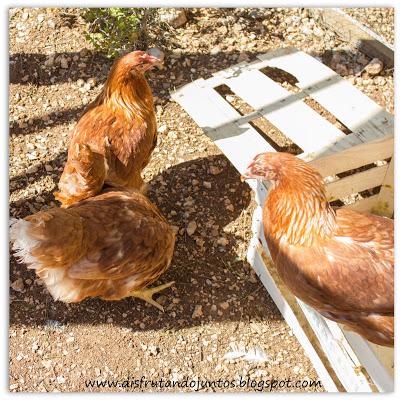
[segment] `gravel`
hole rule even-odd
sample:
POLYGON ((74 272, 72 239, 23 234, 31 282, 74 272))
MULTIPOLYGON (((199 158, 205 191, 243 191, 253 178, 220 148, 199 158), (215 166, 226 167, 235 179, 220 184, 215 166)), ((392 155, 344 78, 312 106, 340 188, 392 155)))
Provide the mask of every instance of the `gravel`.
POLYGON ((377 34, 384 38, 388 43, 394 45, 395 32, 394 27, 394 14, 395 16, 394 8, 386 7, 388 8, 349 8, 343 9, 346 13, 369 28, 377 34))
MULTIPOLYGON (((241 183, 237 172, 209 139, 179 105, 170 100, 169 91, 195 79, 210 77, 215 72, 243 60, 252 61, 258 53, 285 46, 295 46, 319 58, 383 107, 393 113, 393 71, 384 69, 373 78, 364 69, 371 60, 319 26, 306 9, 272 9, 187 9, 187 23, 178 28, 159 33, 163 43, 151 43, 165 52, 165 69, 149 72, 148 79, 155 95, 159 135, 158 144, 144 173, 150 199, 158 205, 178 234, 174 258, 170 269, 158 283, 174 280, 176 284, 156 299, 164 306, 165 314, 135 298, 110 303, 94 299, 71 305, 54 302, 39 279, 11 256, 10 277, 10 390, 14 392, 99 391, 134 390, 121 388, 86 388, 85 379, 125 379, 129 376, 172 379, 234 379, 239 375, 256 379, 317 379, 316 373, 295 337, 245 259, 251 232, 251 218, 255 203, 247 184, 241 183), (242 359, 230 364, 223 356, 233 348, 247 349, 260 348, 270 360, 260 365, 253 365, 242 359)), ((85 25, 76 9, 13 9, 10 14, 10 212, 12 217, 22 217, 56 205, 53 195, 65 161, 69 135, 84 108, 99 92, 110 68, 110 61, 90 47, 83 35, 85 25)), ((291 151, 297 151, 268 124, 262 127, 291 151)), ((331 115, 325 114, 327 118, 345 130, 331 115)), ((302 391, 320 391, 324 388, 306 388, 302 391)), ((203 391, 226 391, 231 389, 208 389, 203 391)))

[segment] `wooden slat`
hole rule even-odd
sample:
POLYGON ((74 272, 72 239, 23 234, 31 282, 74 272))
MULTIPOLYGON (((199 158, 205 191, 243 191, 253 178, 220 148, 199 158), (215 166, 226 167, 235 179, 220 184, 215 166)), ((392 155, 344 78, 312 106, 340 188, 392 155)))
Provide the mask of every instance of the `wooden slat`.
POLYGON ((372 212, 374 207, 377 203, 378 197, 378 195, 372 195, 372 196, 359 200, 354 203, 347 205, 344 206, 344 208, 347 208, 362 212, 372 212))
POLYGON ((385 176, 388 165, 383 165, 383 166, 372 168, 362 172, 352 175, 348 176, 337 181, 335 181, 326 185, 327 194, 329 201, 345 197, 351 194, 357 193, 364 190, 378 186, 380 186, 385 176))
POLYGON ((385 176, 383 180, 381 189, 379 194, 377 203, 375 206, 376 211, 381 215, 388 217, 392 217, 394 212, 394 158, 392 158, 390 162, 385 176))
POLYGON ((378 160, 383 160, 392 157, 394 150, 394 136, 388 136, 377 140, 351 147, 342 151, 323 157, 317 159, 310 162, 310 164, 318 170, 323 177, 333 175, 363 166, 378 160))
POLYGON ((234 93, 259 112, 259 114, 267 119, 285 135, 306 152, 311 152, 332 143, 345 136, 345 134, 330 123, 302 101, 297 94, 289 92, 271 79, 256 69, 244 70, 237 74, 237 68, 221 71, 220 75, 226 77, 224 83, 230 87, 234 93))
MULTIPOLYGON (((185 86, 173 94, 173 99, 179 103, 182 107, 188 111, 191 116, 200 127, 204 129, 207 134, 228 158, 240 173, 243 173, 252 159, 260 152, 275 151, 261 136, 258 132, 247 123, 239 124, 234 122, 240 115, 213 89, 204 84, 204 81, 201 79, 185 86)), ((252 185, 256 185, 256 182, 248 182, 252 185)))
POLYGON ((352 348, 374 382, 380 392, 393 392, 394 388, 394 383, 393 378, 380 359, 373 350, 374 347, 367 341, 363 339, 357 334, 351 331, 343 330, 344 335, 352 348))
POLYGON ((366 141, 389 134, 393 134, 393 117, 365 95, 329 68, 310 55, 292 48, 287 48, 257 56, 262 60, 268 60, 268 65, 272 67, 279 68, 295 76, 299 82, 296 85, 307 93, 323 107, 330 112, 340 121, 351 130, 366 141))

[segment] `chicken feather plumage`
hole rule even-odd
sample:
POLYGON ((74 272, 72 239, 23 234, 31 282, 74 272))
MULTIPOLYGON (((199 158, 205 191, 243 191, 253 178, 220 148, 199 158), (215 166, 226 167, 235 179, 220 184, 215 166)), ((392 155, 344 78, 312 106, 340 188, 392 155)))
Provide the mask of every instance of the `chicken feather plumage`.
POLYGON ((394 338, 394 227, 393 220, 378 216, 346 209, 334 209, 328 204, 322 178, 316 170, 301 160, 289 154, 281 153, 265 153, 255 157, 243 177, 270 180, 273 185, 263 209, 263 223, 265 236, 272 259, 282 279, 294 295, 316 309, 328 318, 341 323, 373 342, 382 345, 393 346, 394 338))
POLYGON ((146 166, 157 141, 157 131, 152 92, 144 75, 145 71, 160 63, 160 60, 141 51, 135 51, 122 57, 115 62, 101 92, 97 97, 85 110, 72 133, 68 153, 68 159, 59 183, 59 191, 55 193, 55 198, 65 206, 92 196, 100 191, 104 183, 111 183, 131 188, 140 189, 143 185, 141 174, 142 169, 146 166), (97 155, 97 159, 101 156, 104 160, 102 165, 94 163, 94 157, 88 157, 89 151, 97 155), (77 152, 77 146, 86 146, 86 152, 77 152), (82 175, 92 177, 89 179, 82 179, 82 175))
POLYGON ((140 291, 153 282, 168 268, 172 259, 175 241, 175 235, 168 223, 155 206, 142 194, 133 190, 119 190, 111 188, 94 197, 77 203, 67 208, 52 208, 13 222, 10 235, 17 257, 35 270, 37 274, 45 283, 54 298, 66 302, 77 302, 89 297, 100 297, 106 300, 117 300, 132 295, 132 291, 140 291))

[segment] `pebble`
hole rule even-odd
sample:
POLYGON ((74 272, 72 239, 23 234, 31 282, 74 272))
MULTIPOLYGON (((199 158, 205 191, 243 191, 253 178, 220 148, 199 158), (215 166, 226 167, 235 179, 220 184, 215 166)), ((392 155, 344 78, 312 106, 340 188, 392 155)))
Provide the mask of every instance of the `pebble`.
POLYGON ((213 47, 210 51, 210 54, 213 55, 218 55, 216 54, 220 53, 221 49, 219 46, 217 46, 213 47))
POLYGON ((45 164, 45 169, 47 172, 51 172, 53 171, 53 167, 51 165, 47 164, 45 164))
POLYGON ((29 174, 33 174, 37 172, 38 171, 38 167, 35 165, 31 165, 33 166, 27 167, 29 168, 25 171, 29 174))
POLYGON ((158 58, 158 59, 163 61, 165 58, 165 54, 161 49, 157 48, 151 48, 146 51, 146 52, 152 56, 158 58))
POLYGON ((169 9, 164 9, 162 13, 161 12, 159 16, 161 21, 167 23, 174 28, 178 28, 182 26, 187 22, 187 18, 186 13, 184 9, 171 8, 169 9))
POLYGON ((194 234, 197 228, 197 223, 194 221, 190 221, 186 229, 188 235, 190 236, 194 234))
POLYGON ((211 189, 212 185, 211 182, 204 181, 203 184, 204 187, 208 189, 211 189))
POLYGON ((69 67, 68 60, 65 58, 63 56, 60 60, 60 64, 61 68, 66 69, 69 67))
POLYGON ((167 125, 162 125, 158 128, 158 132, 161 134, 165 133, 166 132, 168 128, 167 125))
POLYGON ((223 302, 219 304, 219 307, 223 309, 223 310, 227 310, 229 307, 229 303, 227 302, 223 302))
POLYGON ((369 64, 364 67, 365 71, 371 76, 375 76, 379 74, 383 69, 383 62, 377 58, 375 58, 371 60, 369 64))
POLYGON ((192 318, 201 318, 199 317, 203 316, 202 305, 196 305, 192 314, 192 318))
POLYGON ((24 292, 24 283, 22 278, 18 278, 18 279, 11 283, 11 288, 15 291, 20 292, 24 292))
POLYGON ((222 171, 222 169, 216 166, 212 165, 209 168, 209 172, 213 175, 217 175, 221 173, 222 171))
POLYGON ((217 242, 218 244, 219 245, 224 246, 224 247, 229 244, 229 241, 224 237, 220 237, 222 238, 219 238, 217 242))

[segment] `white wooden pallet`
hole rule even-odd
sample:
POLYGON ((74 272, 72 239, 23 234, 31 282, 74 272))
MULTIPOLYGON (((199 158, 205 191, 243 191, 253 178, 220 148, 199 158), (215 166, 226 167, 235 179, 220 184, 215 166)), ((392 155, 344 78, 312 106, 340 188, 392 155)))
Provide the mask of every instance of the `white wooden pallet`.
MULTIPOLYGON (((391 158, 393 154, 394 121, 391 115, 354 87, 316 59, 294 48, 284 48, 258 56, 258 61, 250 64, 241 63, 219 72, 209 79, 199 79, 172 92, 172 98, 184 108, 195 121, 215 143, 241 174, 254 156, 262 152, 276 150, 248 123, 263 116, 304 151, 299 157, 311 163, 325 176, 330 176, 380 160, 391 158), (290 93, 259 70, 265 67, 274 67, 285 71, 296 77, 300 93, 290 93), (214 88, 221 85, 226 85, 256 111, 242 117, 214 88), (353 133, 347 135, 333 125, 302 101, 308 95, 333 115, 353 133)), ((344 331, 335 323, 326 319, 292 295, 277 275, 271 261, 262 231, 262 209, 268 189, 267 185, 251 180, 249 184, 255 192, 258 205, 253 217, 253 237, 248 252, 248 259, 308 355, 328 391, 368 392, 375 391, 393 391, 393 351, 387 351, 366 341, 358 335, 344 331)), ((383 185, 379 194, 358 201, 349 207, 361 210, 371 210, 390 217, 393 213, 393 159, 387 164, 375 167, 330 183, 326 189, 333 200, 370 188, 383 185)))

